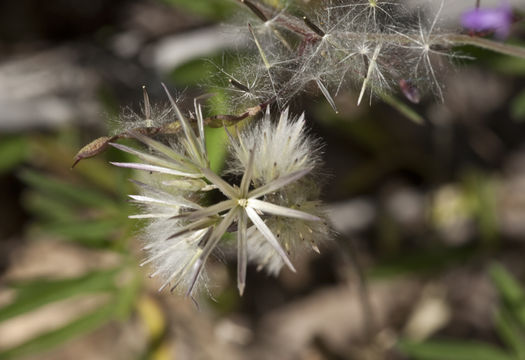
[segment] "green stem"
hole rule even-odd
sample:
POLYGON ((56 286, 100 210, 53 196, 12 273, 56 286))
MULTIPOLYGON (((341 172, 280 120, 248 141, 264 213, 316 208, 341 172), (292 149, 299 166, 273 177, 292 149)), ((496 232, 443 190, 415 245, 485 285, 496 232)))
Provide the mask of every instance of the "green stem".
MULTIPOLYGON (((371 34, 366 34, 366 40, 376 42, 380 41, 396 43, 400 45, 407 45, 416 43, 421 44, 427 42, 431 46, 441 45, 446 47, 466 45, 470 45, 489 50, 499 53, 520 58, 525 59, 525 47, 512 45, 484 38, 461 34, 447 34, 431 35, 427 41, 425 41, 419 36, 394 34, 383 34, 373 33, 371 34)), ((364 34, 354 33, 343 33, 334 35, 348 39, 363 39, 364 34)))
MULTIPOLYGON (((343 38, 347 40, 352 39, 363 41, 364 37, 368 41, 379 41, 394 42, 400 44, 405 44, 427 42, 431 45, 441 45, 445 46, 458 45, 470 45, 489 50, 499 53, 520 58, 525 59, 525 47, 516 46, 484 38, 462 34, 448 34, 430 35, 427 39, 423 39, 419 36, 382 33, 367 33, 345 32, 336 32, 331 35, 336 38, 343 38)), ((295 28, 292 23, 289 24, 285 21, 280 24, 286 27, 291 31, 297 33, 301 36, 305 36, 295 28)), ((313 31, 310 35, 314 36, 316 35, 313 31)))
POLYGON ((393 43, 401 45, 420 44, 428 43, 431 46, 442 46, 449 47, 453 46, 470 45, 489 50, 499 53, 520 58, 525 59, 525 47, 521 46, 517 46, 479 37, 461 34, 447 34, 431 35, 426 41, 419 36, 411 35, 390 34, 372 33, 366 34, 348 32, 344 33, 334 33, 333 36, 337 38, 343 38, 347 40, 352 39, 363 41, 365 37, 367 41, 378 42, 382 41, 388 43, 393 43))
POLYGON ((447 41, 456 45, 470 45, 489 50, 499 53, 525 59, 525 47, 521 47, 513 45, 503 43, 483 38, 466 35, 456 34, 451 35, 439 36, 447 41))

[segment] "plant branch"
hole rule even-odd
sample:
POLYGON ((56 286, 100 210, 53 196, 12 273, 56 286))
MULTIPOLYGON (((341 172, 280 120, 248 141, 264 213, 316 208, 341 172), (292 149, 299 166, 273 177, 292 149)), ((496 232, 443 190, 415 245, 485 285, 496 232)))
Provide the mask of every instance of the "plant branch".
MULTIPOLYGON (((516 46, 480 37, 462 34, 439 34, 437 35, 429 35, 428 39, 428 43, 432 45, 453 46, 470 45, 507 55, 525 59, 525 47, 516 46)), ((403 35, 392 33, 370 33, 348 32, 334 32, 328 35, 338 38, 350 39, 370 41, 375 42, 380 41, 396 43, 402 45, 408 44, 422 40, 419 35, 403 35)), ((316 37, 320 38, 326 34, 315 31, 308 27, 302 27, 299 19, 289 15, 281 15, 279 19, 279 24, 292 32, 304 37, 316 37)))
POLYGON ((525 59, 525 47, 522 47, 504 43, 499 42, 488 39, 466 35, 458 34, 452 34, 450 35, 442 35, 441 37, 446 41, 455 45, 470 45, 489 50, 499 53, 520 58, 525 59))

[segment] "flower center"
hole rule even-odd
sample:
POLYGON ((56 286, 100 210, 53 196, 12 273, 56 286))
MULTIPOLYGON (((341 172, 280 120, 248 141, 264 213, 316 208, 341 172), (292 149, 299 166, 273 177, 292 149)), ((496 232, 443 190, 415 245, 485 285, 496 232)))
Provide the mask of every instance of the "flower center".
POLYGON ((246 207, 248 202, 248 199, 238 199, 238 202, 237 200, 238 205, 242 207, 246 207))

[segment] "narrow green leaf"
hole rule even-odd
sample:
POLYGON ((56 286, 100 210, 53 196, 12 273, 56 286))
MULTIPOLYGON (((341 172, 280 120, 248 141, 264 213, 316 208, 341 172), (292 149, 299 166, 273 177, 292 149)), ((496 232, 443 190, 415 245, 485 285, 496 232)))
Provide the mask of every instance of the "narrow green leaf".
POLYGON ((518 359, 522 360, 525 359, 525 335, 524 331, 520 328, 516 318, 506 309, 500 309, 497 313, 495 317, 495 325, 499 335, 502 339, 509 347, 513 349, 518 359))
POLYGON ((113 199, 100 192, 95 191, 92 189, 76 185, 46 176, 35 171, 29 170, 26 169, 19 174, 20 178, 31 187, 35 189, 56 197, 66 199, 76 204, 99 208, 103 206, 115 206, 113 199))
POLYGON ((491 63, 495 69, 499 71, 504 74, 512 75, 514 76, 525 75, 525 60, 520 58, 508 56, 496 56, 491 63))
MULTIPOLYGON (((226 160, 228 143, 228 136, 224 127, 215 128, 207 127, 205 129, 205 139, 209 162, 210 162, 210 167, 214 173, 219 173, 223 169, 226 160)), ((215 95, 208 100, 209 113, 214 114, 225 114, 229 113, 228 104, 228 99, 224 91, 214 91, 215 95)))
POLYGON ((236 3, 222 0, 163 0, 163 1, 172 5, 183 9, 187 11, 204 17, 213 20, 219 20, 227 18, 230 15, 237 9, 235 4, 236 3))
POLYGON ((113 319, 114 305, 112 303, 104 306, 75 320, 61 328, 46 333, 17 346, 0 352, 0 359, 7 360, 42 352, 53 348, 73 338, 94 330, 113 319))
POLYGON ((120 230, 126 227, 118 218, 116 219, 100 220, 100 219, 89 221, 81 221, 62 223, 57 222, 40 224, 41 229, 46 232, 55 234, 69 241, 77 241, 87 245, 96 246, 107 245, 119 230, 120 230))
POLYGON ((467 259, 475 254, 475 249, 471 247, 464 247, 455 249, 447 248, 435 248, 425 252, 408 252, 391 260, 386 260, 381 261, 374 267, 369 270, 368 276, 379 278, 384 278, 416 273, 418 274, 429 273, 463 262, 467 259))
POLYGON ((414 110, 394 96, 385 93, 381 93, 380 96, 382 99, 384 101, 410 120, 419 125, 423 125, 425 122, 424 118, 420 115, 414 110))
POLYGON ((406 341, 401 341, 398 345, 398 350, 416 360, 516 360, 516 358, 498 348, 486 343, 461 341, 430 341, 422 343, 417 343, 406 341))
POLYGON ((110 291, 115 289, 115 276, 119 269, 113 269, 109 270, 92 272, 76 278, 52 281, 46 280, 39 280, 23 284, 13 285, 17 290, 17 295, 14 301, 8 305, 0 309, 0 322, 18 315, 25 313, 52 302, 66 299, 76 295, 97 292, 103 292, 110 291))
POLYGON ((33 192, 25 193, 22 200, 24 208, 28 210, 32 213, 43 219, 56 222, 69 222, 74 220, 78 214, 69 204, 66 204, 55 197, 41 192, 33 192))
POLYGON ((226 132, 224 128, 206 128, 205 131, 206 139, 206 143, 208 151, 208 155, 212 171, 216 173, 220 173, 224 165, 226 159, 227 151, 227 144, 228 138, 226 132))
POLYGON ((521 326, 525 327, 525 292, 519 282, 500 264, 493 264, 490 269, 490 274, 493 281, 504 301, 508 306, 509 310, 520 322, 521 326))
POLYGON ((476 218, 483 246, 487 248, 496 248, 499 244, 499 239, 498 235, 499 231, 498 212, 496 201, 496 193, 497 191, 495 183, 483 172, 469 170, 462 177, 462 181, 466 200, 470 211, 476 218))
POLYGON ((519 283, 502 265, 498 264, 493 264, 490 269, 490 274, 493 281, 502 295, 505 300, 509 303, 515 305, 519 305, 524 304, 525 300, 525 293, 519 283))
POLYGON ((0 174, 7 172, 14 168, 16 166, 24 161, 28 153, 28 144, 25 138, 21 136, 15 137, 5 137, 0 140, 0 174))
POLYGON ((512 118, 519 122, 521 122, 525 121, 525 90, 523 91, 522 91, 513 99, 511 103, 510 110, 512 118))
POLYGON ((142 273, 133 270, 132 277, 122 289, 118 292, 116 302, 116 311, 115 316, 121 319, 125 319, 129 317, 134 308, 134 306, 140 293, 142 282, 142 273))

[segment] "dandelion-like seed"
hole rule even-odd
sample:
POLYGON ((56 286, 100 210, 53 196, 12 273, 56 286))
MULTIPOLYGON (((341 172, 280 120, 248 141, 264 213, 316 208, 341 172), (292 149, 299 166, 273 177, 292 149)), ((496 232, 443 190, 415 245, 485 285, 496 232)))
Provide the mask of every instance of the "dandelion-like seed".
POLYGON ((135 112, 130 109, 126 109, 120 117, 115 122, 115 127, 114 132, 115 134, 120 132, 127 131, 139 128, 144 128, 146 129, 164 126, 170 122, 172 108, 164 105, 152 105, 151 103, 145 86, 143 86, 143 102, 139 113, 135 112))
MULTIPOLYGON (((318 200, 304 194, 305 187, 313 190, 308 176, 319 162, 315 142, 307 138, 304 129, 304 116, 294 122, 289 119, 287 109, 283 112, 277 125, 272 126, 269 112, 264 116, 263 127, 249 133, 243 132, 237 140, 232 138, 232 147, 235 160, 230 163, 233 168, 231 174, 242 174, 240 184, 231 184, 210 169, 204 138, 204 123, 201 107, 195 102, 195 115, 197 122, 198 135, 167 91, 174 112, 181 124, 183 135, 178 138, 176 143, 169 146, 131 130, 130 135, 150 148, 151 153, 112 142, 114 147, 137 156, 143 162, 131 163, 112 163, 115 165, 144 171, 142 181, 136 183, 141 190, 141 195, 130 195, 131 199, 142 206, 143 212, 129 217, 137 219, 148 219, 149 223, 144 232, 146 243, 145 249, 149 255, 143 264, 152 264, 155 269, 151 276, 161 276, 164 281, 160 290, 171 284, 171 291, 184 287, 186 295, 191 296, 195 289, 206 283, 205 264, 212 253, 220 244, 224 234, 236 224, 238 261, 238 289, 242 296, 246 283, 247 262, 251 259, 263 267, 271 262, 275 264, 272 273, 283 264, 296 271, 289 257, 293 245, 304 243, 319 251, 311 234, 328 234, 318 200), (217 188, 226 199, 208 206, 202 205, 205 192, 217 188), (268 162, 268 155, 278 155, 280 159, 272 162, 268 162), (264 138, 256 138, 262 130, 264 138), (294 232, 297 240, 290 238, 294 232)), ((317 196, 319 191, 309 191, 317 196)))
MULTIPOLYGON (((402 84, 410 84, 419 94, 409 96, 409 101, 418 102, 422 90, 430 89, 440 101, 444 102, 444 91, 439 81, 442 58, 471 59, 454 53, 453 47, 464 45, 472 45, 525 59, 525 54, 522 48, 492 41, 474 36, 457 33, 457 29, 439 29, 439 22, 446 0, 440 0, 439 8, 435 16, 429 17, 421 10, 422 6, 408 6, 401 0, 329 0, 317 2, 292 11, 273 9, 265 2, 253 0, 240 0, 252 14, 251 20, 254 25, 249 27, 250 38, 255 45, 254 49, 265 69, 257 73, 271 85, 271 94, 259 101, 264 106, 275 103, 282 109, 298 94, 316 87, 334 110, 338 112, 334 97, 350 87, 356 86, 360 105, 366 93, 370 92, 370 101, 375 94, 384 99, 391 98, 390 92, 402 84), (412 22, 412 18, 418 18, 417 27, 412 22)), ((500 35, 507 35, 511 22, 510 7, 504 6, 495 9, 479 10, 466 13, 463 19, 464 26, 472 30, 493 29, 500 35)), ((241 92, 247 90, 238 86, 236 90, 241 92)), ((251 88, 246 83, 242 83, 247 88, 251 88)))
POLYGON ((472 59, 471 57, 459 55, 445 49, 446 41, 443 41, 438 34, 435 34, 439 19, 444 7, 444 0, 442 0, 438 9, 434 17, 427 26, 422 19, 421 14, 417 14, 419 19, 417 32, 409 33, 403 33, 394 29, 392 31, 406 41, 406 44, 400 43, 396 44, 399 48, 406 49, 417 54, 414 63, 410 65, 413 67, 410 77, 412 80, 421 82, 421 79, 428 79, 430 86, 434 91, 441 102, 444 102, 444 96, 442 87, 439 82, 437 74, 431 56, 464 59, 472 59))
POLYGON ((248 106, 255 106, 274 96, 272 85, 267 76, 266 70, 260 72, 261 66, 258 58, 248 57, 238 57, 239 67, 243 71, 236 73, 226 71, 223 67, 213 64, 217 69, 218 72, 226 78, 228 84, 225 88, 230 96, 230 102, 233 109, 242 111, 248 106))
POLYGON ((450 54, 439 51, 432 48, 432 35, 436 25, 444 6, 444 1, 441 1, 440 6, 428 29, 426 31, 420 17, 419 18, 419 37, 411 36, 398 32, 395 32, 404 38, 408 39, 411 44, 406 46, 401 45, 401 47, 405 47, 411 49, 419 50, 420 54, 414 67, 414 77, 417 79, 422 62, 425 67, 427 72, 434 84, 440 100, 444 102, 443 91, 437 79, 437 77, 430 58, 430 54, 443 55, 447 56, 450 54))

